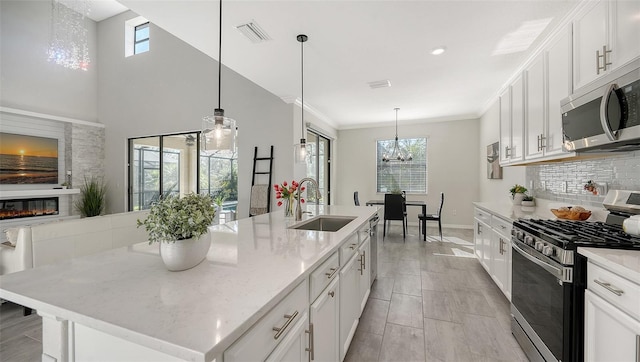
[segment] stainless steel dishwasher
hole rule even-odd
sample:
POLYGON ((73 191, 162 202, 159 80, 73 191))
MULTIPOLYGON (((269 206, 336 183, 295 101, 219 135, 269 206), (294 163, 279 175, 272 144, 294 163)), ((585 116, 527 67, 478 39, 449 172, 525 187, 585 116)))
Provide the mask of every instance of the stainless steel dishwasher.
POLYGON ((370 268, 371 272, 370 281, 372 285, 377 276, 378 264, 378 240, 377 227, 379 220, 378 214, 377 213, 369 219, 369 223, 370 243, 370 249, 371 259, 370 268))

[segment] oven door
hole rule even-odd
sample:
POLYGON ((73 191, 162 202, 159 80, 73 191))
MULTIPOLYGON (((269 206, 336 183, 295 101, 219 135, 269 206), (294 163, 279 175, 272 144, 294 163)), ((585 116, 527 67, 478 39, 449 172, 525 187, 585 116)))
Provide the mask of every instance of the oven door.
POLYGON ((571 361, 571 333, 572 291, 571 268, 564 267, 514 238, 512 242, 512 307, 514 318, 518 323, 538 352, 539 356, 528 356, 532 360, 539 360, 541 356, 545 361, 571 361))

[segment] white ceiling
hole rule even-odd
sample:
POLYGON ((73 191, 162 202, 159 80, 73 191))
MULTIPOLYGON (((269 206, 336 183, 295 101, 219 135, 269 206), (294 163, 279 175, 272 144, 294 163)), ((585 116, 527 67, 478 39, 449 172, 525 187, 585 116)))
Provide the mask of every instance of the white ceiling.
MULTIPOLYGON (((574 0, 430 1, 374 0, 364 1, 342 0, 324 1, 302 0, 275 1, 269 0, 226 0, 223 4, 223 64, 283 99, 301 97, 300 45, 295 36, 302 33, 310 37, 305 46, 305 102, 328 118, 335 127, 342 129, 387 124, 395 119, 394 107, 399 107, 399 123, 425 119, 436 120, 475 118, 483 112, 499 90, 546 34, 578 3, 574 0), (525 51, 499 55, 492 55, 502 38, 517 30, 524 22, 551 19, 543 34, 525 51), (254 20, 273 40, 257 44, 252 43, 233 27, 254 20), (386 79, 391 81, 391 88, 370 89, 366 83, 386 79), (445 45, 448 51, 437 57, 430 54, 432 48, 445 45)), ((118 0, 125 6, 215 59, 218 59, 218 0, 176 1, 118 0)))

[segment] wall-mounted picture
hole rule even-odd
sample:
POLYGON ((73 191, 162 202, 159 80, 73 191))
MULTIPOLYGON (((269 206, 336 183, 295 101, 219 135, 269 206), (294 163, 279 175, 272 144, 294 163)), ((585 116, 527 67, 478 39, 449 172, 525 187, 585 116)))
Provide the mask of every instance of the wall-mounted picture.
POLYGON ((502 168, 499 163, 500 158, 499 149, 499 141, 487 146, 487 175, 488 179, 502 179, 502 168))
POLYGON ((58 139, 15 134, 0 132, 0 184, 58 184, 58 139))

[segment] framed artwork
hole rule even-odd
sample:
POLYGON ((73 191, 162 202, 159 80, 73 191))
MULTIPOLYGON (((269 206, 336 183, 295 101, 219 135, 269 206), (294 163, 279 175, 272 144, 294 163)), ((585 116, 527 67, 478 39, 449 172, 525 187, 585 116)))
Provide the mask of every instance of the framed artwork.
POLYGON ((0 184, 58 184, 58 139, 0 132, 0 184))
POLYGON ((499 141, 487 146, 487 179, 502 179, 502 168, 499 163, 500 158, 499 149, 499 141))

